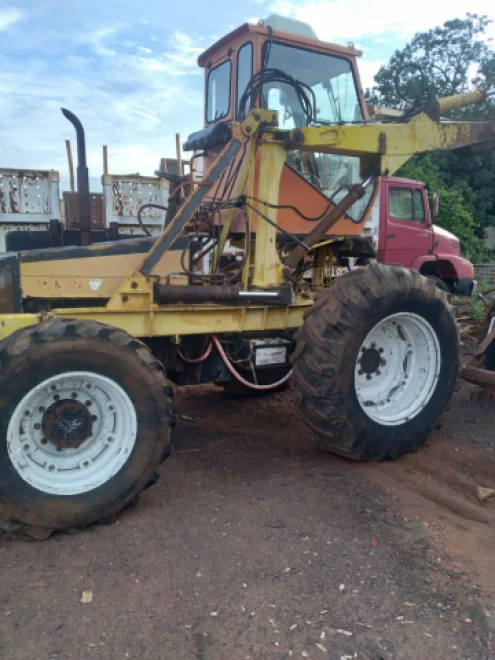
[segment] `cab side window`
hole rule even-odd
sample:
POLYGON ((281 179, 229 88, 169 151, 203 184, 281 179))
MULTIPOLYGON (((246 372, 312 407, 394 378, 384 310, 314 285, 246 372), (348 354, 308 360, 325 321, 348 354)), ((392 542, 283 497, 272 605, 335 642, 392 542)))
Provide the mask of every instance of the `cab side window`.
POLYGON ((253 47, 251 42, 248 42, 239 49, 237 63, 237 110, 239 107, 239 102, 246 88, 252 77, 253 59, 253 47))
POLYGON ((230 60, 227 60, 210 71, 208 75, 206 102, 206 121, 209 123, 216 121, 226 116, 229 112, 230 107, 231 71, 232 66, 230 60))
POLYGON ((389 215, 395 218, 420 223, 424 223, 425 219, 425 213, 423 197, 421 190, 401 187, 389 187, 389 215))
POLYGON ((419 223, 424 222, 425 220, 424 198, 421 190, 416 189, 413 191, 414 209, 414 220, 419 223))

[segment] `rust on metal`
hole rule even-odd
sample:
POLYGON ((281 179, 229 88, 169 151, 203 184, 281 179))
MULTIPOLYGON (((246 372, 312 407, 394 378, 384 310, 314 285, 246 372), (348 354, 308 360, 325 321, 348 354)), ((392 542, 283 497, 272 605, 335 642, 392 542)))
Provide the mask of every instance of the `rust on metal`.
POLYGON ((495 387, 495 372, 480 368, 468 365, 462 369, 461 368, 460 377, 469 382, 482 386, 488 386, 495 387))
POLYGON ((86 404, 72 399, 68 399, 58 400, 57 395, 54 395, 54 402, 47 410, 43 410, 43 417, 40 425, 45 439, 52 444, 56 446, 57 450, 68 449, 74 449, 78 447, 92 435, 93 423, 97 418, 91 415, 89 408, 91 402, 87 400, 86 404))
POLYGON ((484 354, 492 342, 495 338, 495 324, 492 329, 486 336, 484 340, 480 343, 475 352, 475 356, 480 356, 484 354))
MULTIPOLYGON (((91 229, 105 229, 105 218, 103 194, 99 193, 90 193, 89 206, 90 204, 90 217, 91 229)), ((78 227, 80 224, 80 210, 78 193, 63 192, 63 199, 65 208, 67 223, 67 227, 78 227)))
MULTIPOLYGON (((37 222, 41 220, 43 216, 58 217, 58 209, 56 205, 58 198, 58 173, 51 171, 40 171, 8 169, 0 168, 0 213, 6 216, 30 215, 29 221, 37 222)), ((4 217, 1 222, 18 221, 17 218, 4 217)))

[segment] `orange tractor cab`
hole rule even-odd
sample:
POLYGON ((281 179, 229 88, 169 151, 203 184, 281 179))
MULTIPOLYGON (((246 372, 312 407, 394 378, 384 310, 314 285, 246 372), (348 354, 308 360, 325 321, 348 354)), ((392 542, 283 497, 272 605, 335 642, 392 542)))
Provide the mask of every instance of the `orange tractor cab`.
MULTIPOLYGON (((205 170, 213 162, 229 137, 228 123, 244 118, 247 105, 257 105, 278 112, 279 128, 290 130, 307 126, 307 116, 293 87, 273 77, 273 82, 265 82, 254 96, 248 85, 255 75, 281 71, 304 84, 315 103, 315 121, 320 124, 361 122, 367 118, 367 110, 356 60, 362 53, 351 45, 347 47, 320 41, 308 24, 278 16, 273 16, 257 24, 245 24, 222 38, 200 55, 198 63, 205 71, 205 128, 189 137, 184 148, 204 148, 205 170)), ((303 236, 309 234, 315 224, 313 220, 328 210, 329 200, 333 197, 337 203, 345 193, 340 186, 361 182, 358 157, 290 150, 288 154, 280 183, 278 204, 286 207, 278 210, 277 225, 293 234, 303 236), (310 219, 306 220, 293 207, 310 219)), ((360 237, 364 222, 370 214, 374 194, 372 185, 366 193, 331 229, 332 236, 360 237)), ((370 247, 366 241, 357 240, 358 249, 368 254, 370 247)), ((217 196, 224 180, 213 190, 212 197, 217 196)))

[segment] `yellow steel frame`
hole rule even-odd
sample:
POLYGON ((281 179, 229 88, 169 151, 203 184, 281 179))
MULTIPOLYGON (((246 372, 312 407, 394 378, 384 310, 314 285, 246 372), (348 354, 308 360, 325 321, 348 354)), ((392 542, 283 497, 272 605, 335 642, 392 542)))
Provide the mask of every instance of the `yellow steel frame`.
MULTIPOLYGON (((412 155, 442 150, 454 150, 469 146, 492 143, 495 138, 495 123, 488 122, 448 121, 436 122, 423 112, 409 120, 398 123, 368 123, 311 127, 292 130, 283 140, 293 149, 304 151, 356 156, 360 157, 362 174, 366 176, 373 175, 390 175, 397 171, 412 155)), ((264 132, 260 139, 263 143, 281 142, 280 131, 264 132)))
MULTIPOLYGON (((359 156, 363 175, 392 174, 414 154, 493 143, 495 135, 495 125, 487 122, 437 122, 424 112, 403 123, 376 123, 314 127, 283 131, 273 129, 274 113, 256 108, 243 124, 233 124, 232 132, 235 139, 248 143, 244 162, 233 192, 237 196, 246 189, 250 195, 274 204, 278 202, 280 177, 288 149, 359 156)), ((105 307, 55 309, 47 316, 91 319, 121 328, 135 336, 143 337, 275 330, 299 327, 302 323, 304 311, 312 304, 312 298, 299 296, 290 306, 265 306, 261 305, 237 306, 204 304, 186 305, 158 305, 154 303, 153 285, 160 278, 152 272, 144 277, 137 269, 113 296, 105 307)), ((270 289, 283 282, 286 275, 276 247, 276 229, 254 212, 249 212, 250 229, 256 220, 256 242, 246 264, 242 281, 245 288, 270 289)), ((20 328, 39 323, 48 315, 28 314, 0 314, 0 339, 20 328)), ((331 266, 331 250, 324 241, 318 249, 317 264, 320 271, 331 266)), ((229 211, 214 264, 218 262, 225 245, 235 211, 229 211)), ((181 211, 153 248, 152 252, 180 218, 181 211)), ((276 210, 263 207, 264 214, 276 222, 276 210)), ((316 275, 317 286, 324 286, 323 271, 316 275)), ((105 269, 105 258, 102 256, 102 276, 105 269)), ((246 235, 246 247, 251 240, 246 235)))

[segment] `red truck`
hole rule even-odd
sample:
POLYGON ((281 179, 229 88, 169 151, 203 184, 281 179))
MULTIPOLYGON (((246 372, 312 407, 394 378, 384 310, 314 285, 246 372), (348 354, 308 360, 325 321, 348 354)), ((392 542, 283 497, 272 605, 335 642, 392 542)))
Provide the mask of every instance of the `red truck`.
POLYGON ((421 182, 395 177, 381 178, 379 191, 370 217, 362 234, 372 239, 379 263, 398 264, 418 270, 424 275, 434 280, 439 288, 462 295, 471 295, 474 285, 474 268, 470 261, 461 257, 459 239, 453 234, 433 224, 432 218, 438 215, 438 196, 434 195, 434 209, 430 211, 425 185, 421 182))

